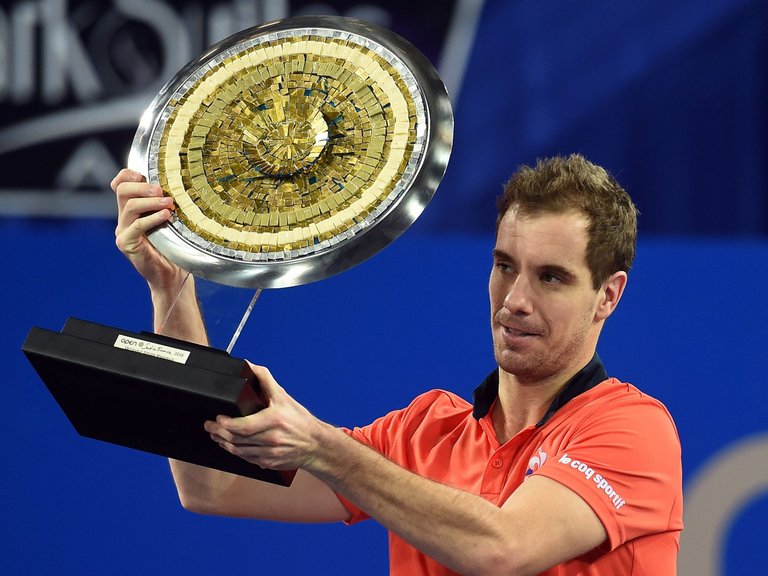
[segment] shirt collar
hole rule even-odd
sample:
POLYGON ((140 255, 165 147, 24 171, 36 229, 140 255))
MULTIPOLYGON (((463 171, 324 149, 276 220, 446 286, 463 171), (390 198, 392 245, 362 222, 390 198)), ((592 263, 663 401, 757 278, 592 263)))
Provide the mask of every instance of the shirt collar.
MULTIPOLYGON (((578 395, 592 388, 608 378, 607 374, 597 352, 589 363, 571 378, 554 398, 544 416, 535 426, 540 427, 548 421, 556 411, 578 395)), ((487 415, 498 395, 499 377, 497 368, 488 375, 485 379, 473 392, 473 415, 475 419, 480 419, 487 415)))

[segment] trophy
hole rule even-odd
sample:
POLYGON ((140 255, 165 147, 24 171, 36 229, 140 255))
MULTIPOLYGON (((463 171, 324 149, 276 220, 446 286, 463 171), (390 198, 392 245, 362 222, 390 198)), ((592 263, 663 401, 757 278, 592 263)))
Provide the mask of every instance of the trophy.
POLYGON ((445 172, 452 145, 453 119, 448 93, 433 66, 414 46, 390 31, 356 19, 314 16, 290 18, 254 27, 229 37, 189 63, 162 88, 144 113, 132 145, 128 165, 162 187, 177 207, 171 220, 148 234, 148 239, 163 255, 193 276, 217 284, 255 291, 226 350, 197 345, 154 333, 138 333, 70 318, 60 332, 33 327, 22 349, 67 417, 81 435, 274 483, 288 485, 293 475, 257 467, 220 449, 203 430, 202 422, 219 414, 245 416, 263 408, 258 383, 245 361, 229 354, 261 290, 294 286, 326 278, 355 266, 387 246, 416 220, 433 196, 445 172))

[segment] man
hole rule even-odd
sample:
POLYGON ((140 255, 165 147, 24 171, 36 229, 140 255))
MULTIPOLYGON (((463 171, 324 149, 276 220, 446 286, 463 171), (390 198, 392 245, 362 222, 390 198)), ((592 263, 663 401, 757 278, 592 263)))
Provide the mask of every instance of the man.
MULTIPOLYGON (((434 390, 418 397, 406 408, 387 415, 365 428, 345 432, 318 420, 284 391, 265 367, 252 367, 270 404, 258 414, 242 418, 220 417, 204 424, 213 441, 233 454, 266 468, 300 470, 289 489, 177 461, 170 464, 183 506, 196 512, 291 521, 355 521, 371 516, 389 529, 391 574, 619 575, 674 575, 682 517, 680 444, 672 419, 662 404, 629 385, 608 377, 595 351, 602 326, 621 300, 635 252, 636 209, 622 187, 602 169, 577 155, 553 158, 519 170, 507 184, 500 205, 489 288, 493 342, 498 368, 476 389, 473 406, 451 393, 434 390)), ((173 205, 157 186, 146 185, 137 173, 122 171, 113 182, 119 205, 117 245, 149 283, 157 324, 164 319, 185 275, 155 251, 143 234, 170 218, 173 205)), ((163 329, 169 335, 205 343, 205 331, 195 299, 193 283, 189 283, 163 329)))

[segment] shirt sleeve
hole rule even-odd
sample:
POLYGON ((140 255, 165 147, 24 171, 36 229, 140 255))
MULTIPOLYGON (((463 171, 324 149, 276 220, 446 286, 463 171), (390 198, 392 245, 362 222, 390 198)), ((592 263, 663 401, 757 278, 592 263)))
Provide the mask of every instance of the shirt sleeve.
POLYGON ((545 464, 534 473, 548 477, 564 485, 582 497, 597 515, 606 529, 609 545, 613 549, 630 540, 649 534, 682 529, 682 471, 680 441, 671 417, 662 404, 629 386, 627 393, 607 404, 602 404, 578 423, 573 434, 558 445, 549 447, 550 454, 545 464))
MULTIPOLYGON (((344 523, 351 525, 369 518, 369 516, 352 502, 337 492, 336 496, 350 513, 350 518, 344 523)), ((360 428, 350 429, 346 428, 342 428, 343 431, 356 440, 368 446, 381 452, 379 448, 371 444, 365 430, 375 427, 379 421, 389 417, 390 414, 377 420, 373 423, 366 427, 366 429, 360 428)))
MULTIPOLYGON (((408 415, 420 401, 420 397, 414 400, 409 407, 393 411, 377 419, 369 425, 352 429, 343 428, 343 431, 356 440, 385 455, 389 454, 391 441, 391 435, 402 427, 408 415)), ((366 513, 345 497, 337 493, 338 498, 351 514, 347 524, 353 524, 370 518, 366 513)))
MULTIPOLYGON (((452 414, 460 414, 468 409, 466 402, 451 394, 440 390, 432 390, 418 396, 405 408, 393 411, 379 418, 369 425, 352 429, 342 429, 351 437, 377 451, 404 467, 410 469, 409 461, 413 458, 413 444, 418 442, 413 439, 419 437, 419 428, 429 419, 425 414, 448 411, 452 414)), ((349 500, 338 494, 340 500, 352 516, 347 522, 351 524, 367 519, 368 515, 349 500)))

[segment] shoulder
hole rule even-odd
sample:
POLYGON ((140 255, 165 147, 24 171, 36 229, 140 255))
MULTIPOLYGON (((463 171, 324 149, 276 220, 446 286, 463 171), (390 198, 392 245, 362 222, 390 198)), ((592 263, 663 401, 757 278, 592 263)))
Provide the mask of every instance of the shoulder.
POLYGON ((471 409, 471 404, 464 399, 451 392, 439 389, 433 389, 418 396, 412 401, 406 409, 408 411, 415 411, 420 412, 432 410, 442 410, 464 412, 471 409))
POLYGON ((652 531, 678 530, 681 526, 682 476, 681 449, 678 435, 672 416, 661 402, 632 385, 609 378, 566 405, 557 422, 553 420, 544 450, 550 454, 546 464, 536 471, 563 484, 581 496, 594 510, 605 526, 612 546, 652 531))
POLYGON ((372 425, 396 422, 404 423, 416 421, 420 422, 427 418, 447 419, 454 417, 463 418, 467 413, 471 413, 472 407, 470 403, 453 393, 444 390, 434 389, 417 396, 404 408, 393 411, 375 421, 372 425))
POLYGON ((558 452, 567 450, 570 454, 578 452, 580 456, 588 456, 593 461, 603 461, 608 465, 634 469, 641 468, 652 462, 654 466, 665 464, 672 470, 679 467, 681 454, 679 435, 672 416, 662 402, 631 385, 610 378, 570 402, 548 424, 546 433, 549 441, 558 452))
POLYGON ((569 402, 547 423, 542 431, 547 438, 549 446, 555 452, 567 451, 571 454, 577 452, 594 460, 613 461, 611 465, 626 466, 632 468, 641 467, 650 462, 666 461, 671 469, 679 466, 681 451, 679 435, 672 416, 661 401, 643 392, 633 385, 613 379, 608 379, 569 402))
POLYGON ((631 428, 639 429, 651 435, 664 432, 678 434, 673 418, 666 406, 659 400, 631 384, 612 378, 600 384, 590 391, 587 398, 591 414, 590 419, 600 422, 616 424, 620 421, 628 421, 632 423, 631 428))
POLYGON ((457 395, 447 391, 435 389, 421 394, 412 400, 407 407, 392 411, 366 426, 356 428, 350 432, 354 437, 385 452, 399 438, 409 438, 418 432, 423 434, 427 431, 446 431, 461 426, 472 413, 472 405, 457 395))

